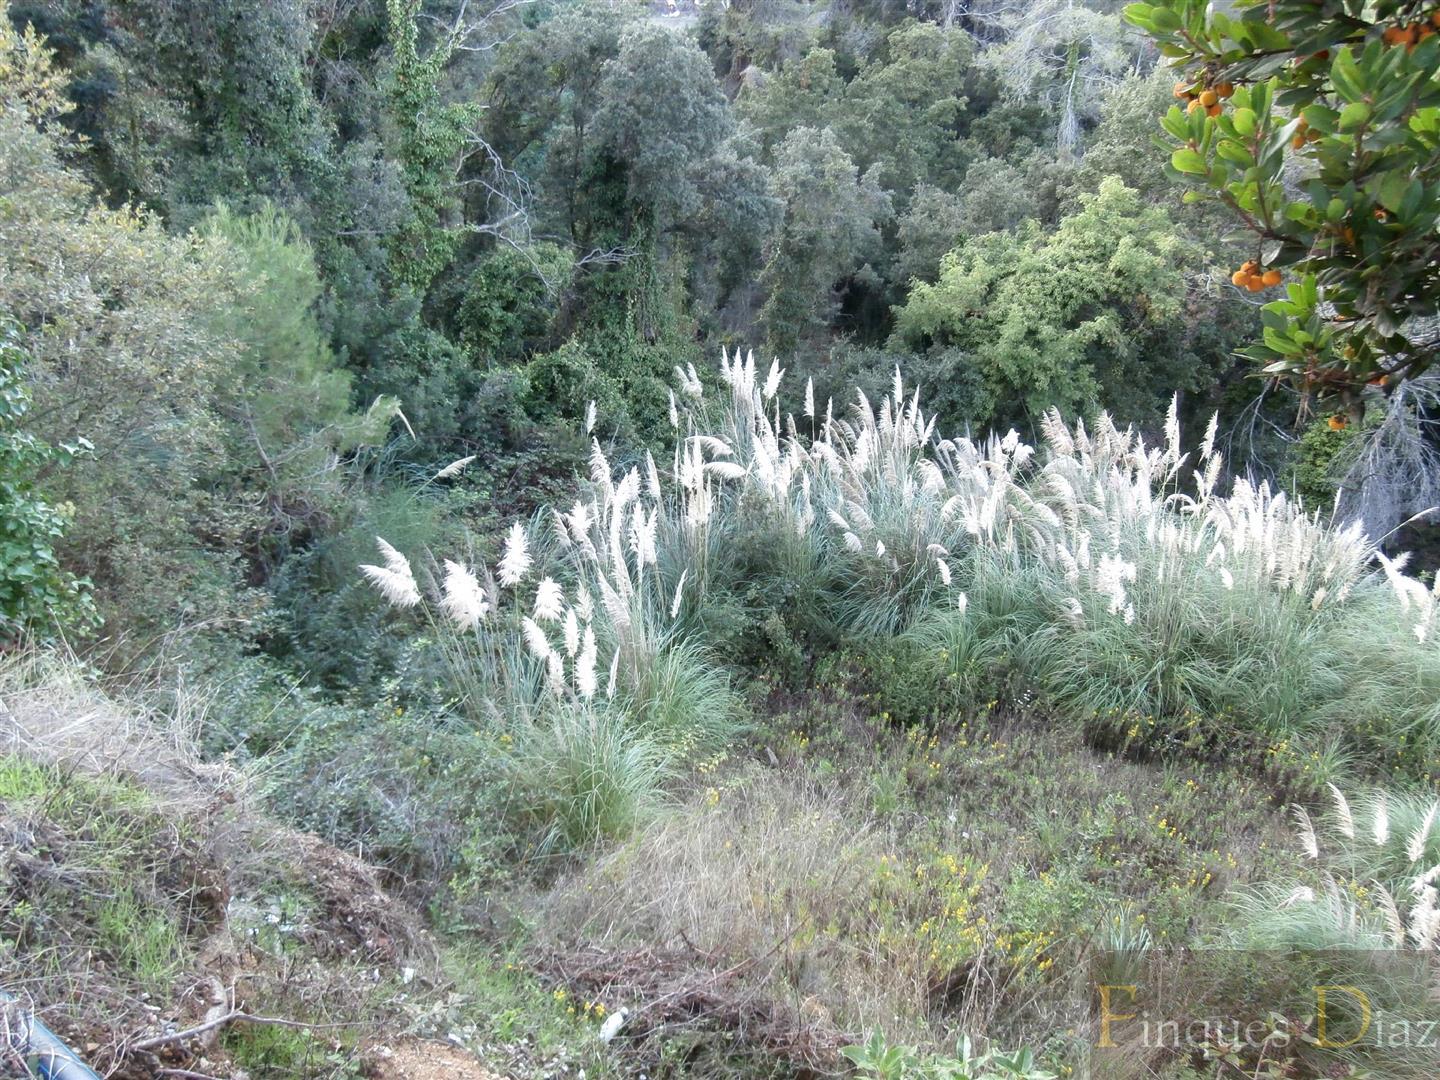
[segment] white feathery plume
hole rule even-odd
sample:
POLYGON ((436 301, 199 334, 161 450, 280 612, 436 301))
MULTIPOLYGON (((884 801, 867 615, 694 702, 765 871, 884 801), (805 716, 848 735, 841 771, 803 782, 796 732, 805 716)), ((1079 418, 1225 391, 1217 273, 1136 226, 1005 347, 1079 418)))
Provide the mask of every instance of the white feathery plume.
POLYGON ((464 628, 474 628, 489 611, 489 602, 477 577, 469 568, 447 558, 444 562, 445 573, 441 606, 445 613, 458 625, 464 628))
POLYGON ((1279 904, 1280 908, 1287 909, 1302 903, 1312 903, 1315 899, 1315 892, 1308 886, 1298 886, 1279 904))
POLYGON ((564 659, 560 652, 552 650, 546 658, 547 670, 547 677, 552 687, 556 690, 561 690, 565 687, 564 666, 564 659))
POLYGON ((593 621, 594 609, 592 595, 584 585, 579 585, 576 591, 576 610, 581 620, 588 623, 593 621))
POLYGON ((1389 825, 1389 816, 1386 795, 1383 790, 1376 794, 1373 813, 1373 836, 1376 846, 1383 846, 1388 842, 1390 830, 1389 825))
POLYGON ((670 609, 670 616, 672 620, 678 617, 682 602, 684 585, 688 576, 688 567, 682 573, 677 583, 670 609))
POLYGON ((559 584, 547 575, 537 586, 533 610, 533 618, 538 622, 554 621, 560 619, 565 609, 563 590, 559 584))
POLYGON ((636 556, 639 566, 656 565, 658 558, 657 545, 658 511, 653 510, 646 514, 638 505, 631 517, 629 536, 631 550, 636 556))
POLYGON ((585 414, 584 429, 585 434, 589 434, 593 431, 597 417, 597 409, 595 400, 591 400, 587 402, 585 414))
POLYGON ((949 587, 951 583, 952 577, 951 569, 947 561, 943 558, 937 558, 936 562, 938 571, 943 585, 949 587))
POLYGON ((1167 454, 1178 457, 1180 452, 1180 434, 1178 416, 1178 394, 1174 394, 1165 418, 1165 433, 1167 454))
POLYGON ((579 648, 580 640, 580 626, 578 614, 574 607, 569 607, 566 611, 563 629, 563 635, 565 650, 568 656, 575 657, 579 648))
POLYGON ((497 565, 499 582, 504 586, 513 587, 521 582, 530 568, 533 562, 528 549, 528 540, 525 530, 519 522, 514 522, 507 535, 501 559, 497 565))
POLYGON ((384 598, 394 606, 407 608, 417 605, 421 599, 418 589, 413 579, 381 567, 370 564, 361 564, 359 569, 379 590, 384 598))
POLYGON ((1200 452, 1202 460, 1209 460, 1214 452, 1214 445, 1218 430, 1218 412, 1214 412, 1211 417, 1203 438, 1200 452))
POLYGON ((852 552, 859 552, 862 548, 862 542, 859 536, 852 532, 847 531, 844 535, 844 541, 848 550, 852 552))
POLYGON ((713 461, 704 464, 704 474, 711 476, 716 476, 723 480, 736 480, 744 478, 747 474, 746 468, 738 463, 730 462, 713 461))
POLYGON ((808 377, 806 386, 803 415, 813 420, 815 417, 815 401, 813 377, 808 377))
POLYGON ((569 527, 566 514, 557 507, 549 507, 556 530, 556 538, 562 548, 569 548, 574 544, 569 532, 569 527))
POLYGON ((607 698, 613 699, 617 690, 618 674, 618 670, 620 655, 618 647, 614 654, 610 665, 606 693, 607 698))
POLYGON ((420 603, 421 597, 408 559, 382 538, 377 537, 377 544, 385 562, 384 566, 361 564, 360 570, 379 590, 386 600, 395 606, 408 608, 420 603))
POLYGON ((1313 823, 1307 811, 1302 806, 1295 806, 1294 814, 1299 841, 1303 852, 1311 859, 1318 859, 1319 855, 1318 843, 1313 823))
POLYGON ((610 463, 600 446, 598 439, 592 439, 592 445, 589 462, 590 476, 592 482, 595 486, 608 493, 610 489, 612 480, 612 471, 610 463))
POLYGON ((448 464, 435 473, 433 479, 437 480, 449 478, 461 472, 472 462, 476 459, 476 455, 470 455, 458 459, 448 464))
POLYGON ((404 555, 382 538, 377 536, 376 541, 385 563, 385 567, 392 572, 413 577, 410 562, 404 555))
POLYGON ((659 502, 662 497, 662 491, 658 471, 652 453, 647 449, 646 456, 646 480, 647 492, 652 500, 659 502))
POLYGON ((1424 818, 1411 834, 1407 844, 1407 856, 1412 863, 1418 862, 1424 854, 1430 831, 1440 810, 1440 800, 1432 802, 1424 818))
MULTIPOLYGON (((683 393, 687 396, 698 399, 702 397, 703 387, 693 364, 687 364, 685 370, 676 365, 674 370, 683 393)), ((729 362, 722 359, 722 364, 729 362)))
POLYGON ((638 470, 632 467, 623 477, 620 483, 616 486, 613 499, 614 503, 613 513, 617 513, 639 497, 640 487, 640 478, 638 470))
POLYGON ((785 370, 779 367, 778 358, 773 359, 762 390, 763 399, 767 401, 775 397, 785 370))
POLYGON ((1403 922, 1394 899, 1389 889, 1379 882, 1372 882, 1375 899, 1385 921, 1387 930, 1393 945, 1397 948, 1403 947, 1405 938, 1403 922))
POLYGON ((968 595, 963 592, 958 594, 956 603, 959 611, 963 616, 968 608, 968 595))
POLYGON ((532 655, 539 659, 547 659, 553 650, 543 629, 528 616, 522 616, 522 628, 526 643, 532 655))
POLYGON ((1348 839, 1355 839, 1356 832, 1354 818, 1347 799, 1339 788, 1332 782, 1327 784, 1331 793, 1338 822, 1338 829, 1342 835, 1348 839))
POLYGON ((596 638, 592 627, 588 623, 584 629, 583 643, 575 664, 575 679, 576 689, 580 696, 588 700, 594 697, 597 689, 597 677, 596 673, 597 651, 596 638))
POLYGON ((673 390, 667 391, 669 398, 669 404, 668 414, 669 422, 672 428, 678 429, 679 425, 679 417, 676 399, 673 390))
POLYGON ((566 524, 573 540, 577 542, 588 536, 592 521, 589 504, 577 500, 570 511, 565 517, 566 524))
POLYGON ((617 631, 624 631, 629 629, 631 625, 631 620, 629 608, 619 594, 611 585, 607 578, 600 576, 597 580, 601 594, 602 604, 610 621, 617 631))
POLYGON ((1440 935, 1440 908, 1437 908, 1437 893, 1434 887, 1425 886, 1418 900, 1409 913, 1409 933, 1417 948, 1424 950, 1432 947, 1440 935))

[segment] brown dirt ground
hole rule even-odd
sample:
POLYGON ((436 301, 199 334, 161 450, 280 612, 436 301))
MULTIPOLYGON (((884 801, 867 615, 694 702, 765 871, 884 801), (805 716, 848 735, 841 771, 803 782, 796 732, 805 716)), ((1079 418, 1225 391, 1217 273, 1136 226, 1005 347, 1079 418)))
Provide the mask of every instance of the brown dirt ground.
POLYGON ((374 1052, 377 1068, 375 1075, 378 1080, 505 1080, 501 1076, 485 1068, 470 1053, 444 1042, 416 1040, 393 1046, 377 1047, 374 1052))

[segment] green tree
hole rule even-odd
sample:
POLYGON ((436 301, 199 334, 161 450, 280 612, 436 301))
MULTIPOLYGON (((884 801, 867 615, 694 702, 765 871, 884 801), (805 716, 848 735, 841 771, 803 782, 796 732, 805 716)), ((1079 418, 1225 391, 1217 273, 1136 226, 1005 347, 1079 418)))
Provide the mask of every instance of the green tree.
POLYGON ((1055 121, 1055 148, 1062 159, 1072 158, 1080 153, 1084 123, 1093 117, 1104 90, 1116 84, 1133 62, 1124 27, 1119 17, 1070 0, 1036 0, 1006 8, 994 20, 1003 30, 1006 40, 986 52, 985 59, 992 66, 1011 101, 1040 101, 1055 121))
POLYGON ((620 38, 616 55, 605 64, 594 128, 600 154, 623 167, 628 201, 634 214, 644 207, 663 228, 697 208, 696 172, 730 133, 732 121, 728 105, 702 52, 686 38, 658 25, 641 24, 629 27, 620 38))
POLYGON ((1374 0, 1366 5, 1335 0, 1242 0, 1230 10, 1195 0, 1166 0, 1127 7, 1127 18, 1150 34, 1179 71, 1176 93, 1190 104, 1171 108, 1162 125, 1174 143, 1169 168, 1195 185, 1188 197, 1218 199, 1250 234, 1253 256, 1232 277, 1236 286, 1259 291, 1280 284, 1286 272, 1294 278, 1283 297, 1265 305, 1263 338, 1247 351, 1263 373, 1288 379, 1305 393, 1335 400, 1359 420, 1366 384, 1394 385, 1425 370, 1434 359, 1434 320, 1440 305, 1440 35, 1430 6, 1411 0, 1374 0))
POLYGON ((865 65, 846 87, 843 109, 834 122, 843 144, 862 170, 877 166, 879 183, 904 198, 919 181, 953 189, 964 173, 967 157, 963 137, 968 129, 967 98, 979 74, 974 65, 976 51, 971 37, 960 29, 947 30, 931 23, 907 22, 887 35, 883 54, 865 65))
POLYGON ((464 157, 475 148, 476 130, 483 110, 476 102, 446 102, 441 93, 441 77, 463 39, 461 25, 441 35, 439 42, 422 55, 418 22, 423 0, 386 0, 392 52, 385 80, 389 119, 395 133, 395 150, 411 201, 411 214, 391 240, 395 277, 423 296, 436 274, 453 259, 460 238, 460 202, 457 178, 464 157))
POLYGON ((759 73, 741 86, 737 101, 737 113, 752 129, 764 154, 771 155, 790 131, 800 127, 820 129, 834 127, 844 106, 846 84, 838 72, 835 53, 827 48, 813 48, 800 57, 784 64, 774 73, 759 73))
POLYGON ((235 357, 215 389, 215 407, 230 424, 230 458, 238 473, 230 483, 263 495, 266 511, 262 527, 271 537, 267 550, 297 528, 315 523, 338 497, 340 457, 358 447, 383 441, 398 403, 383 397, 362 414, 351 410, 351 375, 339 367, 315 312, 323 292, 311 249, 295 222, 269 204, 251 215, 238 215, 221 205, 204 224, 203 233, 231 254, 237 290, 233 300, 208 314, 217 338, 230 343, 235 357))
POLYGON ((692 350, 695 336, 687 284, 693 282, 716 296, 721 273, 730 281, 744 277, 735 266, 760 248, 757 234, 774 215, 746 213, 769 208, 763 173, 733 137, 733 117, 704 54, 689 39, 671 29, 638 19, 632 8, 585 4, 566 7, 508 46, 490 76, 486 133, 500 152, 533 180, 536 230, 567 238, 576 269, 561 321, 574 346, 550 353, 535 385, 554 386, 568 403, 593 369, 616 381, 639 429, 665 422, 664 384, 674 364, 692 350), (703 251, 715 270, 692 275, 685 263, 703 251), (717 227, 711 235, 700 232, 710 222, 717 227))
POLYGON ((64 566, 95 583, 95 599, 113 634, 173 627, 182 605, 194 616, 222 620, 235 614, 239 540, 252 515, 244 502, 213 499, 200 482, 225 468, 224 424, 211 405, 231 352, 205 317, 236 294, 226 252, 205 237, 168 237, 154 215, 132 208, 111 211, 97 205, 85 177, 64 162, 79 150, 62 121, 69 109, 66 79, 37 35, 16 33, 0 7, 0 186, 0 307, 19 324, 34 408, 27 418, 28 433, 51 445, 94 443, 94 455, 46 478, 55 499, 74 506, 74 523, 57 546, 64 566), (206 545, 184 541, 204 532, 206 545))
POLYGON ((453 320, 456 337, 484 364, 513 364, 531 355, 551 334, 556 322, 558 293, 569 284, 573 260, 569 253, 553 243, 542 243, 522 252, 505 246, 481 256, 468 276, 459 282, 453 320))
POLYGON ((0 321, 0 642, 9 643, 27 631, 44 634, 57 628, 87 628, 96 617, 87 582, 63 570, 55 549, 71 520, 68 509, 49 500, 37 484, 42 471, 90 449, 88 442, 52 447, 24 429, 31 402, 19 329, 10 321, 0 321))
POLYGON ((879 256, 880 245, 879 225, 891 217, 890 196, 880 186, 873 171, 863 176, 830 129, 797 128, 788 135, 777 150, 773 184, 776 195, 784 202, 784 217, 761 276, 761 283, 768 295, 760 315, 772 349, 785 354, 793 350, 803 334, 826 325, 835 307, 835 286, 860 272, 868 259, 879 256))
POLYGON ((1104 406, 1124 420, 1149 420, 1160 414, 1173 391, 1203 387, 1211 373, 1203 360, 1192 353, 1185 316, 1186 288, 1180 268, 1204 255, 1181 240, 1164 209, 1146 207, 1135 192, 1114 179, 1105 180, 1096 194, 1082 198, 1082 210, 1066 219, 1047 237, 1033 221, 1015 233, 998 232, 968 241, 945 258, 936 284, 918 284, 899 313, 893 345, 920 350, 959 350, 982 375, 986 393, 975 400, 993 402, 994 413, 967 417, 979 423, 1012 424, 1036 419, 1051 406, 1072 413, 1104 406))

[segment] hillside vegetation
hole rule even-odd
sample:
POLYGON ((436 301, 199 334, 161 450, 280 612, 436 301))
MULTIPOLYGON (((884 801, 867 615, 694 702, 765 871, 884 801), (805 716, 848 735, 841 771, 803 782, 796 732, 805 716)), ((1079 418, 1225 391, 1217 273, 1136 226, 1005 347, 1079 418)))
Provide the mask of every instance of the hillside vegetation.
POLYGON ((1436 228, 1440 215, 1440 15, 1416 0, 1355 3, 1056 0, 0 0, 0 1032, 0 1075, 47 1075, 29 1033, 41 1022, 100 1075, 126 1078, 869 1077, 879 1080, 1431 1078, 1440 914, 1440 652, 1436 228))

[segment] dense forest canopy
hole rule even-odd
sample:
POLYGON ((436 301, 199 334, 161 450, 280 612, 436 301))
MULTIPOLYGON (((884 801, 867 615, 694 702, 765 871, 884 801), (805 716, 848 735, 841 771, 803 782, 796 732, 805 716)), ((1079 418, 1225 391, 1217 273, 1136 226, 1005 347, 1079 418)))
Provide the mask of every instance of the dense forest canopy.
MULTIPOLYGON (((860 944, 766 975, 765 992, 828 1004, 823 1037, 762 1044, 797 1070, 849 1060, 871 1076, 1048 1077, 1070 1059, 1052 966, 1088 905, 1119 911, 1102 936, 1120 950, 1221 925, 1219 887, 1294 877, 1264 846, 1270 817, 1206 823, 1227 801, 1310 800, 1352 777, 1395 784, 1407 858, 1389 840, 1386 796, 1355 806, 1375 831, 1377 852, 1323 863, 1374 937, 1381 918, 1354 889, 1363 862, 1388 896, 1433 847, 1435 811, 1410 789, 1440 776, 1434 522, 1440 505, 1440 320, 1440 14, 1411 1, 986 0, 0 0, 0 645, 142 687, 146 707, 175 714, 191 685, 210 695, 194 753, 263 776, 266 812, 365 854, 440 923, 473 926, 526 890, 554 889, 535 921, 543 999, 576 991, 560 939, 594 931, 602 895, 618 913, 607 932, 643 934, 648 900, 596 844, 666 865, 763 968, 778 923, 713 882, 751 874, 813 883, 823 863, 864 907, 804 910, 860 944), (1005 805, 1068 799, 1028 756, 1057 755, 1085 777, 1074 818, 967 826, 991 783, 1005 805), (926 1065, 868 1034, 885 1012, 926 1051, 975 1024, 1041 1055, 972 1046, 926 1065), (1110 776, 1180 808, 1131 836, 1139 808, 1100 789, 1110 776), (812 788, 759 782, 735 762, 794 770, 812 788), (1040 915, 1030 869, 1069 890, 1040 915), (903 843, 886 831, 905 813, 926 825, 903 843), (1181 790, 1178 761, 1214 786, 1181 790), (978 971, 1004 990, 981 1007, 978 971), (712 832, 724 856, 684 846, 712 832)), ((1420 884, 1399 936, 1436 938, 1435 896, 1420 884)), ((1276 908, 1259 888, 1247 919, 1276 908)))
MULTIPOLYGON (((605 434, 637 449, 664 431, 672 369, 728 347, 759 347, 815 381, 826 398, 884 385, 897 364, 930 395, 948 429, 1034 428, 1046 408, 1110 409, 1119 419, 1153 425, 1179 389, 1189 416, 1258 396, 1231 355, 1257 328, 1254 306, 1207 268, 1228 265, 1216 218, 1181 208, 1142 140, 1163 94, 1152 48, 1110 9, 764 1, 675 7, 604 1, 393 3, 18 3, 8 9, 21 68, 9 80, 7 184, 25 219, 7 215, 6 313, 27 336, 48 443, 96 442, 87 462, 57 475, 55 498, 76 508, 65 564, 94 582, 112 636, 152 632, 175 613, 120 599, 127 579, 214 586, 217 617, 252 585, 271 590, 291 553, 309 557, 360 514, 355 489, 476 453, 489 475, 563 476, 581 449, 570 434, 593 401, 605 434), (66 289, 34 253, 108 244, 123 239, 94 270, 69 260, 99 304, 88 317, 53 306, 66 289), (92 517, 128 504, 124 560, 92 517), (181 569, 173 546, 143 537, 192 535, 181 569), (82 394, 104 398, 104 419, 82 394), (80 374, 103 362, 104 380, 80 374)), ((1261 439, 1267 470, 1293 470, 1285 450, 1261 439)), ((1285 401, 1269 409, 1294 442, 1285 401)))

